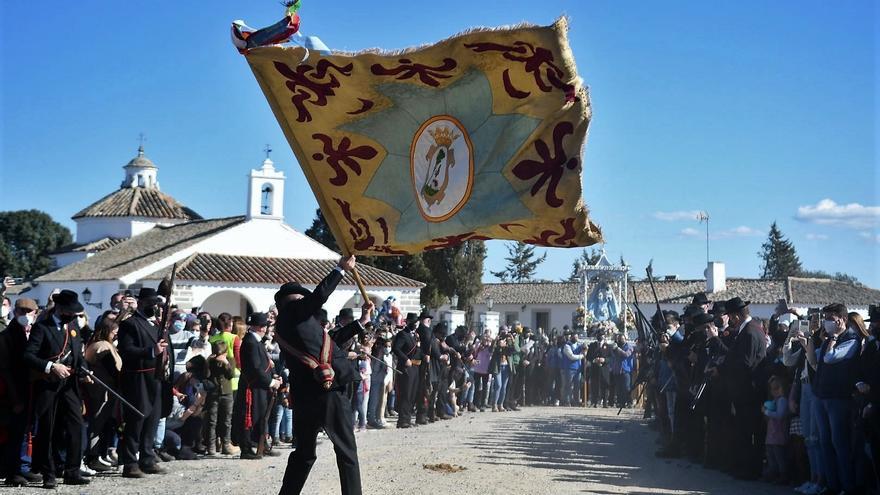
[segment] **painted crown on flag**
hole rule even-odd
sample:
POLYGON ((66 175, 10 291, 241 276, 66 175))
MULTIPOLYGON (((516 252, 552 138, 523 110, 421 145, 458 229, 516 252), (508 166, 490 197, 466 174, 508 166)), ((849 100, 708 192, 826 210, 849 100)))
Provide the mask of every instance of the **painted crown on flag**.
POLYGON ((247 59, 312 188, 324 216, 340 245, 352 254, 397 255, 442 248, 475 239, 509 239, 542 246, 565 247, 587 246, 602 240, 600 229, 590 221, 581 197, 582 152, 591 115, 589 95, 581 85, 567 40, 567 22, 563 18, 547 28, 530 26, 469 32, 429 46, 395 53, 323 54, 298 47, 266 46, 247 50, 247 59))

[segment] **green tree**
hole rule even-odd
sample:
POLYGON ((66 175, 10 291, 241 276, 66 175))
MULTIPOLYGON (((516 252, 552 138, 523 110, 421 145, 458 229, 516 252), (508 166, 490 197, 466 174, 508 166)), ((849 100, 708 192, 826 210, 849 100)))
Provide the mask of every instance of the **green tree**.
POLYGON ((20 210, 16 211, 0 212, 0 277, 5 276, 21 277, 27 279, 32 279, 53 270, 53 260, 48 253, 72 242, 70 230, 55 221, 46 213, 36 210, 20 210))
POLYGON ((766 279, 776 279, 785 278, 791 276, 796 276, 802 272, 802 266, 798 257, 794 246, 792 242, 784 237, 775 220, 771 225, 767 241, 762 244, 762 249, 758 254, 762 261, 761 270, 761 278, 766 279))
POLYGON ((496 272, 490 272, 504 282, 527 282, 533 280, 538 267, 546 258, 546 252, 540 257, 536 257, 535 250, 535 246, 526 244, 521 242, 507 244, 508 253, 507 264, 504 270, 496 272))
POLYGON ((305 234, 325 246, 334 251, 338 252, 340 251, 335 239, 319 207, 316 211, 316 216, 310 228, 305 231, 305 234))
POLYGON ((575 282, 579 280, 578 273, 579 273, 581 264, 588 265, 595 265, 601 257, 601 251, 595 248, 592 248, 588 251, 585 247, 580 254, 572 263, 572 268, 570 276, 562 281, 575 282))
POLYGON ((828 279, 848 283, 855 285, 861 285, 861 283, 855 276, 840 272, 836 272, 831 274, 821 270, 802 270, 797 276, 808 278, 828 279))

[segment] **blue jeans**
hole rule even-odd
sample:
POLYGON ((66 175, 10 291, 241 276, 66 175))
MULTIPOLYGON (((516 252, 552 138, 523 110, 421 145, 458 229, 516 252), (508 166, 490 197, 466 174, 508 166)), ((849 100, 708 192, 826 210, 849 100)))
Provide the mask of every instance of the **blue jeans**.
POLYGON ((365 398, 364 388, 362 383, 358 382, 356 386, 354 401, 354 418, 358 427, 365 428, 367 420, 366 416, 367 402, 365 398))
POLYGON ((506 364, 500 366, 499 372, 493 378, 493 388, 490 400, 490 405, 496 406, 500 407, 503 403, 506 395, 506 392, 510 376, 510 366, 506 364))
POLYGON ((473 368, 467 368, 466 370, 465 383, 469 383, 470 385, 464 393, 462 397, 462 403, 465 407, 473 404, 475 395, 474 378, 473 368))
POLYGON ((165 422, 166 422, 165 418, 160 418, 158 422, 156 436, 154 440, 154 449, 161 449, 164 443, 165 435, 165 422))
POLYGON ((625 372, 615 376, 616 396, 617 406, 621 407, 632 402, 631 391, 631 372, 625 372))
POLYGON ((567 379, 565 383, 566 387, 564 391, 564 398, 563 403, 572 405, 576 405, 578 394, 576 394, 576 389, 579 385, 579 376, 580 370, 576 369, 568 369, 564 371, 567 373, 567 379))
POLYGON ((835 491, 843 490, 852 491, 855 487, 854 471, 852 459, 851 399, 830 399, 816 398, 814 409, 815 414, 813 418, 816 422, 818 428, 819 444, 821 455, 821 462, 824 471, 827 487, 835 491))
POLYGON ((812 480, 816 480, 822 471, 820 450, 818 440, 818 432, 817 423, 814 419, 814 413, 813 409, 816 399, 812 392, 811 384, 807 383, 802 383, 799 411, 802 432, 809 461, 812 480))

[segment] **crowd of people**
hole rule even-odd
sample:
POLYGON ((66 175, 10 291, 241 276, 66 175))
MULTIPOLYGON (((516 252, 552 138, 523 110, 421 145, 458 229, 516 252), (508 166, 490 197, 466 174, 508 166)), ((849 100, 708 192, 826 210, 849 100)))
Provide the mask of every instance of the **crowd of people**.
MULTIPOLYGON (((7 484, 15 487, 37 482, 52 488, 60 477, 67 484, 87 484, 92 476, 122 468, 122 477, 139 478, 167 472, 162 462, 234 455, 246 460, 278 455, 278 446, 296 447, 303 434, 294 428, 292 381, 308 373, 301 369, 297 353, 276 336, 277 306, 245 317, 177 309, 153 288, 143 288, 136 294, 125 290, 113 295, 107 310, 91 323, 73 290, 56 291, 44 307, 23 296, 11 306, 5 298, 0 338, 0 402, 9 413, 0 418, 3 469, 7 484)), ((446 322, 435 322, 428 312, 402 314, 385 311, 373 315, 367 306, 355 331, 340 335, 356 321, 352 308, 345 308, 332 320, 322 309, 318 318, 324 330, 343 349, 353 371, 352 380, 337 375, 336 382, 346 384, 345 396, 353 414, 352 433, 389 427, 410 428, 471 413, 516 411, 531 405, 631 406, 630 386, 636 353, 622 332, 607 341, 603 332, 589 345, 566 326, 562 331, 535 331, 518 323, 481 333, 461 325, 451 330, 446 322)))
POLYGON ((708 468, 721 470, 739 478, 793 486, 798 493, 877 493, 880 437, 880 417, 877 413, 880 396, 880 311, 872 305, 867 322, 838 302, 800 314, 781 301, 772 317, 765 320, 750 315, 750 303, 739 298, 712 302, 702 293, 681 313, 657 310, 650 327, 659 330, 658 344, 652 349, 640 342, 639 358, 646 370, 646 416, 656 416, 653 424, 660 432, 659 457, 685 457, 708 468))

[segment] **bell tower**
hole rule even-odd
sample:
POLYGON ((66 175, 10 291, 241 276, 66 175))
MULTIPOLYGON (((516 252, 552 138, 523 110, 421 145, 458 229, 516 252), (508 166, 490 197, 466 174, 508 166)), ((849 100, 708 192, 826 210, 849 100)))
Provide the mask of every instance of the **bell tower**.
POLYGON ((249 175, 249 181, 247 219, 262 219, 283 220, 283 204, 285 176, 283 172, 275 169, 273 162, 270 158, 271 149, 268 144, 264 150, 266 157, 260 169, 252 169, 249 175))

